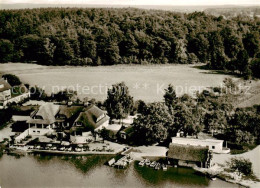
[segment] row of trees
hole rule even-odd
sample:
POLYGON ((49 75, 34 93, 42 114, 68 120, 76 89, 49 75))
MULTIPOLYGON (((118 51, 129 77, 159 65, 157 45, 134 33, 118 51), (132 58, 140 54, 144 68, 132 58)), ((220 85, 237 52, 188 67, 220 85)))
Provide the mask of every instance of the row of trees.
POLYGON ((259 106, 251 107, 253 108, 234 109, 232 102, 236 96, 234 92, 237 86, 231 79, 224 79, 225 89, 221 88, 213 88, 209 91, 204 90, 202 93, 197 93, 197 97, 193 98, 185 93, 183 96, 177 97, 173 86, 169 85, 167 89, 165 89, 164 102, 159 102, 146 104, 142 101, 133 102, 133 98, 129 94, 127 86, 123 83, 115 84, 108 92, 108 97, 105 103, 109 116, 116 119, 121 119, 127 117, 129 113, 137 111, 139 114, 135 120, 133 126, 135 131, 132 135, 131 141, 136 144, 140 145, 147 144, 152 144, 158 142, 167 142, 178 132, 183 132, 184 136, 191 135, 197 136, 200 131, 204 130, 224 136, 225 140, 238 144, 259 144, 260 136, 260 110, 259 106))
POLYGON ((143 64, 152 63, 156 64, 169 63, 181 63, 208 62, 208 66, 213 69, 226 69, 248 75, 252 73, 256 76, 259 76, 259 71, 254 71, 256 67, 259 68, 259 18, 237 17, 227 20, 222 17, 217 17, 200 12, 191 13, 189 14, 169 12, 156 10, 124 9, 109 9, 50 8, 46 9, 18 10, 0 10, 0 62, 16 61, 31 62, 35 61, 41 64, 48 65, 99 65, 126 64, 130 63, 143 64))

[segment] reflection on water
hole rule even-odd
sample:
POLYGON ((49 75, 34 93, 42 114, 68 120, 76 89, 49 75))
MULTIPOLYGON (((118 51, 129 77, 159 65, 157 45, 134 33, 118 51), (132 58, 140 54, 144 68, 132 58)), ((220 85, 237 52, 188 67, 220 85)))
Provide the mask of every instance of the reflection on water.
POLYGON ((169 167, 167 171, 158 170, 158 171, 148 167, 139 167, 137 163, 135 163, 135 167, 136 171, 138 174, 138 176, 142 177, 145 181, 151 184, 157 185, 161 185, 166 183, 164 182, 171 182, 174 184, 179 184, 179 186, 187 185, 194 186, 199 187, 197 186, 204 187, 209 185, 209 179, 204 176, 197 175, 195 171, 193 169, 189 168, 170 168, 169 167))
POLYGON ((35 159, 40 163, 45 164, 49 164, 47 163, 53 160, 57 160, 65 165, 69 165, 69 164, 73 165, 76 169, 79 169, 79 173, 80 172, 84 174, 87 174, 90 170, 94 170, 94 169, 103 165, 109 160, 113 157, 105 155, 93 155, 81 156, 77 156, 71 155, 73 156, 68 155, 62 156, 42 154, 40 155, 35 155, 35 159))
POLYGON ((13 156, 4 155, 0 160, 0 186, 5 187, 85 187, 165 187, 235 187, 239 187, 219 180, 215 181, 211 181, 207 178, 199 175, 194 172, 194 170, 187 168, 170 168, 166 171, 161 170, 157 171, 147 167, 139 167, 136 162, 126 169, 117 169, 104 165, 106 162, 114 156, 99 155, 75 156, 36 155, 28 155, 20 158, 16 158, 13 156))

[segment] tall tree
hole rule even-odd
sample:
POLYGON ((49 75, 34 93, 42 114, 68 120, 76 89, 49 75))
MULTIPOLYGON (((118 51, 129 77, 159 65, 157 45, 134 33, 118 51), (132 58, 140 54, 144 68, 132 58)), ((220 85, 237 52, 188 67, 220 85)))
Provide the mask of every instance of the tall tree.
POLYGON ((111 89, 108 89, 107 96, 107 98, 105 102, 107 111, 109 116, 113 119, 113 118, 117 119, 121 119, 127 117, 132 110, 133 106, 133 98, 134 97, 130 96, 128 87, 126 86, 124 82, 122 82, 120 83, 114 85, 113 84, 111 89))
POLYGON ((249 56, 249 57, 253 57, 259 52, 260 48, 260 37, 259 32, 251 32, 253 33, 248 33, 244 36, 243 41, 243 42, 245 49, 247 52, 249 56))
POLYGON ((173 124, 173 122, 172 118, 167 109, 162 103, 152 103, 147 106, 145 111, 135 119, 133 124, 134 126, 135 131, 134 138, 135 143, 140 145, 145 144, 151 144, 157 142, 163 141, 168 138, 167 128, 169 124, 173 124))
POLYGON ((8 62, 13 60, 13 55, 14 45, 8 40, 4 39, 0 39, 0 62, 8 62))
POLYGON ((174 104, 176 104, 177 97, 174 87, 170 84, 169 84, 167 89, 165 89, 164 99, 165 103, 165 104, 169 109, 170 110, 172 109, 174 104))

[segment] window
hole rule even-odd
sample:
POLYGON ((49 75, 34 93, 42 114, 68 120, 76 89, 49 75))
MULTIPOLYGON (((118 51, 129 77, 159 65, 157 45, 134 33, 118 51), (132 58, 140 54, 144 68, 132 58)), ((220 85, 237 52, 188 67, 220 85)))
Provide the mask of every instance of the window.
POLYGON ((212 149, 215 149, 215 146, 212 146, 212 149))

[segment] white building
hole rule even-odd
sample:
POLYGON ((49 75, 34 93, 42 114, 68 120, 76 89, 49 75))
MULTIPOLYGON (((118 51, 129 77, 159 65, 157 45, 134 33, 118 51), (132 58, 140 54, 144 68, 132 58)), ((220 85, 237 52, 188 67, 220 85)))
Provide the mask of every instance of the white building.
POLYGON ((30 97, 30 93, 28 89, 23 85, 18 86, 14 87, 19 90, 17 91, 20 93, 16 93, 15 89, 12 91, 11 92, 12 88, 11 86, 8 82, 8 81, 1 78, 0 81, 0 109, 6 108, 9 102, 10 103, 18 103, 25 99, 30 97))
POLYGON ((172 143, 177 144, 183 145, 200 146, 208 147, 208 149, 215 153, 229 153, 231 149, 223 147, 224 140, 206 139, 203 140, 201 139, 186 138, 182 137, 172 137, 172 143))
POLYGON ((7 100, 11 99, 11 87, 9 83, 8 84, 7 80, 4 80, 3 78, 1 79, 0 80, 0 108, 5 108, 3 107, 7 104, 5 104, 7 100))

